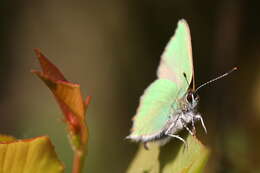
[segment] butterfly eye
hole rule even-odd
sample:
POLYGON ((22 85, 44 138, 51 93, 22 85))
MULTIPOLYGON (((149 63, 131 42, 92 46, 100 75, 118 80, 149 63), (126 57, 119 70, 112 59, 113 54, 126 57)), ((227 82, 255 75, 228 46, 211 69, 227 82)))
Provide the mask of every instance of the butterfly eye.
POLYGON ((193 99, 193 97, 192 93, 188 93, 190 94, 187 94, 186 100, 188 101, 186 102, 192 103, 193 99))

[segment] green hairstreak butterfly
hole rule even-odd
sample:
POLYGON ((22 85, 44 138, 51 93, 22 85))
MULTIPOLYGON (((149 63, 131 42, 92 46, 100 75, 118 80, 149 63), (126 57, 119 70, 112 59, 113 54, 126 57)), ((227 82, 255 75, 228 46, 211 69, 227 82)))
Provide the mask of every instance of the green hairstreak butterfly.
POLYGON ((191 41, 189 26, 186 21, 183 19, 178 22, 174 35, 168 43, 161 57, 161 60, 157 72, 158 79, 148 86, 143 95, 141 96, 139 106, 136 114, 133 119, 133 126, 131 130, 131 133, 127 138, 137 142, 141 142, 145 143, 152 141, 161 141, 161 143, 166 143, 171 138, 177 138, 185 143, 184 139, 177 135, 182 129, 186 129, 189 133, 193 135, 195 131, 194 123, 199 120, 206 133, 207 131, 201 115, 197 111, 197 107, 199 99, 196 91, 203 86, 225 76, 236 69, 236 68, 225 74, 202 85, 195 90, 195 86, 193 65, 191 41), (191 124, 193 129, 191 131, 187 125, 191 124), (189 87, 192 81, 193 79, 193 88, 189 87))

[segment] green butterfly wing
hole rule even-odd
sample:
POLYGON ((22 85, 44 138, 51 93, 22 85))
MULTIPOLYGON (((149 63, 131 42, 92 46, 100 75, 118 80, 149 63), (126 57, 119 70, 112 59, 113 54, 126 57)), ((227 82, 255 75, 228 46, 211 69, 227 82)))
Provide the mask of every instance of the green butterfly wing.
POLYGON ((180 20, 174 35, 170 40, 161 58, 161 61, 157 73, 159 79, 155 80, 145 91, 143 95, 140 99, 139 108, 138 106, 137 112, 133 120, 134 121, 130 136, 127 137, 136 141, 148 141, 153 138, 160 134, 166 124, 168 120, 172 110, 176 110, 178 107, 178 99, 182 98, 187 91, 193 75, 193 64, 192 59, 191 46, 190 33, 188 25, 185 20, 180 20), (184 72, 187 77, 187 82, 183 74, 184 72))
POLYGON ((190 31, 187 22, 183 19, 178 22, 178 25, 174 35, 170 40, 166 47, 164 52, 162 55, 160 64, 158 68, 157 73, 158 77, 171 80, 177 84, 179 89, 182 91, 180 94, 184 94, 187 90, 192 79, 193 75, 193 68, 192 51, 191 42, 190 31), (183 74, 184 73, 185 73, 187 77, 187 82, 183 74))
POLYGON ((150 135, 159 132, 165 124, 169 117, 171 109, 171 104, 176 101, 175 100, 177 97, 177 85, 171 81, 166 79, 159 79, 155 81, 145 90, 145 94, 141 97, 140 102, 140 104, 137 111, 137 115, 134 118, 134 123, 131 136, 134 138, 137 138, 141 136, 150 135))

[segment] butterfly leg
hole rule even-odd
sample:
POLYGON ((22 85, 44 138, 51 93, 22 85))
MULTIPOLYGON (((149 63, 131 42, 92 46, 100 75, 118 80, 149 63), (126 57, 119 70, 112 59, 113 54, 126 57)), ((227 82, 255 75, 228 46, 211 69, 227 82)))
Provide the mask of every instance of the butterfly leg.
POLYGON ((146 142, 144 142, 144 148, 147 150, 149 150, 148 143, 146 142))
POLYGON ((188 146, 185 140, 179 136, 178 135, 168 134, 167 135, 171 137, 176 138, 183 142, 185 146, 185 148, 188 148, 188 146))
POLYGON ((188 128, 187 124, 183 118, 180 118, 180 120, 184 128, 193 136, 195 134, 188 128))
POLYGON ((193 116, 192 120, 191 124, 192 122, 192 130, 193 134, 196 134, 195 122, 195 118, 193 116))
POLYGON ((170 132, 172 129, 176 124, 174 123, 172 123, 165 132, 164 134, 171 137, 176 138, 183 142, 185 146, 186 149, 188 147, 186 141, 184 139, 177 135, 171 134, 171 132, 170 132))
POLYGON ((165 135, 166 135, 170 134, 170 130, 176 125, 173 123, 172 123, 169 128, 165 131, 165 135))
POLYGON ((207 130, 202 117, 200 116, 202 115, 196 115, 195 118, 199 120, 200 120, 202 126, 206 134, 207 134, 207 130))

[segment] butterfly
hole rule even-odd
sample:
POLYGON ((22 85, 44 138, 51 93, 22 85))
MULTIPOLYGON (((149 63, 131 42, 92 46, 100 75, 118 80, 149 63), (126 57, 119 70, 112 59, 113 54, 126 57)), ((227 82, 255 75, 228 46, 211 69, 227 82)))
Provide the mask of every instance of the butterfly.
POLYGON ((194 135, 195 129, 195 123, 199 120, 206 133, 207 131, 202 116, 198 113, 197 108, 199 97, 196 92, 195 87, 193 63, 190 31, 187 22, 182 18, 178 23, 175 33, 168 43, 161 57, 160 63, 157 72, 158 78, 151 84, 148 87, 144 92, 140 99, 139 107, 138 107, 137 112, 133 119, 133 126, 131 130, 131 133, 127 138, 137 142, 142 142, 146 144, 152 141, 161 141, 163 144, 169 141, 170 138, 176 138, 185 143, 184 139, 178 135, 178 132, 185 128, 191 135, 194 135), (192 124, 192 131, 187 125, 192 124), (190 86, 193 79, 193 88, 190 88, 190 86))

